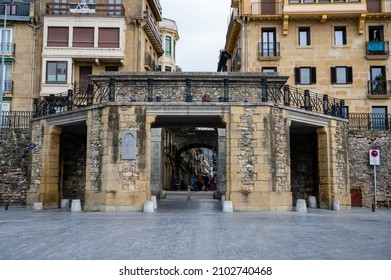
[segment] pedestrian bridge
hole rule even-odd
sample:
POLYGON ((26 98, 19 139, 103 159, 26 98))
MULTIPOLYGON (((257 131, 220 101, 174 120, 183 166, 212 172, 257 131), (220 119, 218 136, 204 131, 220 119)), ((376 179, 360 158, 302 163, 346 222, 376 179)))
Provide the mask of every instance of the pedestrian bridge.
POLYGON ((348 123, 344 116, 344 101, 302 89, 294 88, 286 84, 288 78, 272 73, 143 73, 106 72, 91 76, 91 83, 86 90, 70 89, 65 93, 51 96, 35 101, 35 116, 32 122, 32 141, 36 145, 32 153, 31 183, 28 193, 28 204, 41 201, 46 208, 58 207, 62 198, 81 199, 84 211, 142 211, 144 202, 151 199, 151 195, 160 196, 163 190, 169 190, 172 176, 180 177, 187 185, 191 174, 197 174, 208 167, 208 151, 216 156, 210 167, 216 175, 215 197, 223 196, 232 202, 235 211, 266 211, 291 210, 297 200, 315 196, 319 207, 330 208, 334 200, 339 200, 342 207, 350 207, 346 136, 348 123), (195 149, 205 150, 203 159, 190 155, 195 149))

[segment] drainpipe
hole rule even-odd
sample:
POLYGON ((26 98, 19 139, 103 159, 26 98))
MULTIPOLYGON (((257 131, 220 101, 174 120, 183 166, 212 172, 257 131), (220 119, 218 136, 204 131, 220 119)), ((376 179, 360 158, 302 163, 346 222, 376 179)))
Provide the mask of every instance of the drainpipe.
POLYGON ((34 111, 33 110, 33 100, 35 81, 35 69, 36 71, 35 62, 36 43, 36 32, 41 26, 42 25, 37 25, 29 24, 27 25, 33 28, 33 39, 32 58, 31 82, 30 95, 30 112, 34 111))

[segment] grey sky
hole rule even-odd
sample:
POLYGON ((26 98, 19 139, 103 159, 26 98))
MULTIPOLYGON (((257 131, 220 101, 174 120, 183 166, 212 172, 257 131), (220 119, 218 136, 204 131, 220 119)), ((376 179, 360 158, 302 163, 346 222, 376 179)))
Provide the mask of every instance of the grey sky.
POLYGON ((176 22, 179 32, 180 39, 177 44, 176 51, 176 64, 181 67, 183 71, 197 71, 216 72, 219 53, 220 49, 224 48, 226 34, 228 26, 230 14, 230 6, 231 0, 160 0, 163 11, 163 17, 171 19, 176 22))

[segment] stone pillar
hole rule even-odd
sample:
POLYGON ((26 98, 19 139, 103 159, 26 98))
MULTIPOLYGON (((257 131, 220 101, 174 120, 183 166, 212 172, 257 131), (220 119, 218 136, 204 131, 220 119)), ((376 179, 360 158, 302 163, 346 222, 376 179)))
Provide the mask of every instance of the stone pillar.
POLYGON ((162 180, 163 176, 162 171, 162 128, 152 128, 151 131, 151 195, 159 196, 162 189, 163 184, 162 180))
POLYGON ((226 162, 227 158, 226 143, 226 129, 222 128, 218 128, 218 141, 217 162, 217 191, 221 194, 225 194, 227 190, 226 187, 226 177, 227 169, 226 162))
POLYGON ((60 140, 61 128, 49 125, 45 121, 45 125, 43 141, 42 167, 41 172, 40 200, 43 204, 44 208, 58 208, 60 201, 59 183, 60 167, 60 140))
POLYGON ((318 155, 319 177, 319 202, 320 208, 327 209, 331 209, 331 196, 333 183, 332 178, 333 171, 332 168, 332 159, 333 155, 331 141, 332 143, 332 135, 333 131, 328 127, 317 128, 318 140, 318 155))

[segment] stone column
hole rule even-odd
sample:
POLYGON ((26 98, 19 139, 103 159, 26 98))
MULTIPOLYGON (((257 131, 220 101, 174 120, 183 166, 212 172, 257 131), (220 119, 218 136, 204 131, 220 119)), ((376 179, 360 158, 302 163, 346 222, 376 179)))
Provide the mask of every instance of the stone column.
POLYGON ((227 159, 226 142, 226 129, 222 128, 218 128, 218 136, 217 167, 217 190, 218 190, 220 194, 226 194, 227 189, 226 186, 226 178, 227 168, 226 163, 227 159))
POLYGON ((60 176, 59 178, 60 162, 60 136, 62 128, 49 125, 45 122, 44 134, 43 141, 43 151, 42 162, 41 177, 40 196, 40 200, 45 208, 58 208, 60 201, 59 184, 60 176))
POLYGON ((162 128, 152 128, 151 131, 151 195, 158 196, 162 189, 163 184, 162 179, 163 179, 162 170, 162 128))

